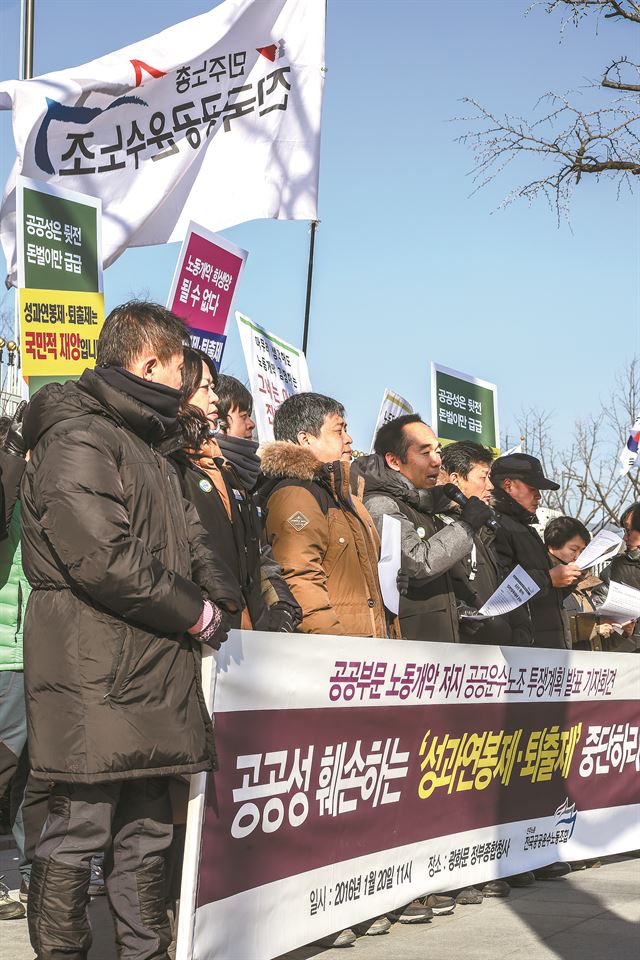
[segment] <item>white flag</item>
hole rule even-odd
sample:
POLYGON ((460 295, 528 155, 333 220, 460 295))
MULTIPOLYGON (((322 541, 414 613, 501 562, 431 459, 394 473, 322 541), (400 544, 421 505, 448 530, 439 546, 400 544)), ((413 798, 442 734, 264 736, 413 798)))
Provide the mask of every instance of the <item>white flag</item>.
POLYGON ((325 0, 228 0, 207 13, 180 23, 152 37, 87 64, 26 81, 8 81, 0 84, 0 109, 12 109, 17 156, 0 211, 0 237, 13 283, 16 276, 15 178, 17 173, 102 198, 104 267, 114 262, 127 246, 141 246, 181 240, 191 219, 215 231, 252 219, 316 219, 321 109, 324 70, 325 0))
POLYGON ((500 456, 508 456, 514 454, 523 452, 522 447, 522 441, 516 445, 510 448, 505 452, 500 454, 500 456))
POLYGON ((414 413, 413 408, 408 401, 392 390, 387 389, 384 393, 373 435, 370 453, 374 452, 375 439, 378 431, 384 424, 404 415, 414 413))

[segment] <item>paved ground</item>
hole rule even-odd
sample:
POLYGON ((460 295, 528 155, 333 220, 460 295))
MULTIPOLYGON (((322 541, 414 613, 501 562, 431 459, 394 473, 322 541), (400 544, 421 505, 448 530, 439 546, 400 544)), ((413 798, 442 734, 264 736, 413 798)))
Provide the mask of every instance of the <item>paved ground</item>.
MULTIPOLYGON (((384 936, 361 938, 354 947, 340 950, 319 951, 311 948, 302 948, 289 955, 287 960, 304 960, 318 956, 325 960, 357 960, 476 960, 638 960, 640 953, 640 857, 628 855, 603 858, 601 867, 575 873, 562 880, 538 883, 532 887, 513 891, 507 900, 486 900, 479 906, 458 907, 453 916, 436 918, 432 923, 413 927, 396 925, 384 936)), ((95 941, 89 960, 115 960, 111 924, 105 897, 92 901, 91 915, 95 941)), ((2 921, 0 928, 0 960, 33 960, 25 920, 2 921)), ((19 882, 14 849, 3 848, 0 837, 0 872, 13 889, 19 882)))

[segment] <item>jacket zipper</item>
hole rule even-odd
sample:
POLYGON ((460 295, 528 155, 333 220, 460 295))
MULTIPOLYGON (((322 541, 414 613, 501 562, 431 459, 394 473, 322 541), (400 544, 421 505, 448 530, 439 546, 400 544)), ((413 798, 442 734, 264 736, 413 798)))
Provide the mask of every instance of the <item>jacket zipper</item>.
POLYGON ((16 632, 14 642, 18 644, 18 635, 20 631, 22 622, 22 608, 23 596, 21 583, 19 581, 18 586, 18 611, 16 632))

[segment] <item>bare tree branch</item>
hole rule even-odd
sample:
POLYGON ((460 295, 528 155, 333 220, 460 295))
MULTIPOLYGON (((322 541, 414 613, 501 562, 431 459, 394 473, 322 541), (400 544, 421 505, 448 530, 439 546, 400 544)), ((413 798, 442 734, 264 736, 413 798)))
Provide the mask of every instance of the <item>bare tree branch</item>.
POLYGON ((633 501, 640 500, 640 472, 636 468, 624 478, 620 478, 618 456, 636 416, 640 413, 640 359, 634 358, 617 377, 612 391, 597 413, 575 423, 571 442, 560 450, 552 441, 553 416, 549 413, 538 409, 523 411, 518 420, 520 435, 525 437, 525 451, 541 459, 545 474, 561 485, 559 491, 549 491, 545 497, 545 505, 566 515, 577 517, 588 525, 599 525, 609 522, 617 525, 624 507, 633 501))
MULTIPOLYGON (((540 175, 512 191, 503 202, 503 206, 521 197, 530 201, 543 195, 558 214, 567 215, 573 189, 586 174, 598 179, 603 175, 618 182, 618 187, 632 188, 633 178, 640 175, 640 103, 636 94, 640 91, 640 66, 622 55, 607 67, 600 82, 591 85, 607 92, 614 91, 617 97, 591 109, 584 109, 566 95, 548 93, 538 101, 538 105, 547 103, 550 109, 542 116, 532 121, 509 115, 501 117, 472 98, 465 98, 463 102, 474 108, 472 115, 461 118, 471 130, 458 138, 458 142, 471 146, 474 156, 473 178, 476 192, 496 178, 512 161, 527 156, 540 167, 540 175)), ((605 17, 620 17, 627 21, 640 23, 640 0, 542 0, 547 11, 566 10, 564 21, 570 20, 577 25, 592 10, 605 17)))

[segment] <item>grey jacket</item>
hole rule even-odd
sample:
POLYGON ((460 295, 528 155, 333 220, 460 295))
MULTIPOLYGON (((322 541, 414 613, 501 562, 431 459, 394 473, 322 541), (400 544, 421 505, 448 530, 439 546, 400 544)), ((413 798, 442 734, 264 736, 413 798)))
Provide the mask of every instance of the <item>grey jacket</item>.
POLYGON ((402 635, 409 639, 458 642, 459 635, 455 593, 451 575, 452 568, 472 551, 473 535, 471 527, 463 521, 446 525, 435 515, 451 505, 439 487, 420 491, 403 475, 387 467, 383 457, 372 455, 355 461, 351 470, 364 480, 364 501, 380 534, 385 514, 401 521, 402 535, 402 571, 409 574, 409 592, 400 602, 400 620, 402 635))

